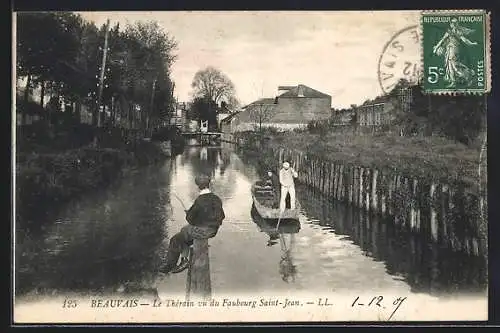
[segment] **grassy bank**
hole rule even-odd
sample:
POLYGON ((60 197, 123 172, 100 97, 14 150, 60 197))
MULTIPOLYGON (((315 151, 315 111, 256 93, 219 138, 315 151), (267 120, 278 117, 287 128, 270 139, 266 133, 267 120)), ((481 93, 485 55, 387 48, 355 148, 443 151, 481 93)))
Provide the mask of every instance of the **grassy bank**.
POLYGON ((92 190, 106 186, 122 176, 125 171, 138 167, 158 162, 166 157, 155 144, 142 140, 136 140, 128 142, 117 140, 112 145, 108 139, 108 144, 97 147, 86 146, 78 148, 62 150, 46 145, 36 150, 21 150, 16 152, 16 225, 22 228, 36 227, 39 222, 44 220, 44 215, 48 215, 62 204, 92 190))
MULTIPOLYGON (((401 173, 424 178, 453 183, 459 182, 464 184, 470 191, 477 191, 479 186, 478 177, 478 171, 481 142, 469 146, 439 137, 403 137, 385 134, 377 135, 355 135, 347 133, 339 134, 333 133, 322 136, 305 132, 298 133, 277 133, 267 134, 265 144, 271 147, 283 147, 304 152, 312 156, 316 156, 328 161, 382 169, 388 168, 401 173)), ((248 138, 252 135, 248 133, 243 136, 248 138)), ((483 182, 483 189, 487 188, 483 182)))

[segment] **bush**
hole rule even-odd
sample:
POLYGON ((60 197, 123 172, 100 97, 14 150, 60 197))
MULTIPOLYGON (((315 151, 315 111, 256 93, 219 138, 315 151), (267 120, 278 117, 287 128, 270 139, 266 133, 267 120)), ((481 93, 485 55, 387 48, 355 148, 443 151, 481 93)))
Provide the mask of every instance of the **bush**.
POLYGON ((129 146, 127 150, 120 150, 105 148, 94 149, 90 148, 72 150, 61 153, 42 154, 38 153, 18 153, 16 169, 16 217, 19 226, 29 228, 33 225, 33 221, 40 221, 40 215, 48 214, 51 209, 56 209, 61 204, 91 190, 105 186, 121 176, 125 168, 154 163, 160 160, 164 157, 159 147, 150 142, 138 141, 137 143, 129 146))

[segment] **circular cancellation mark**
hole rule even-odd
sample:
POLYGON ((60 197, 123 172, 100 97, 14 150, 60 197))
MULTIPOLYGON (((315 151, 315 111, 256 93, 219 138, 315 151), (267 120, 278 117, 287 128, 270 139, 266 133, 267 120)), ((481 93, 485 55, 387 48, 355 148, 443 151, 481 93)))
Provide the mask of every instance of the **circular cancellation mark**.
POLYGON ((389 93, 397 84, 402 78, 412 84, 417 83, 421 72, 420 37, 419 27, 414 25, 398 31, 385 45, 379 59, 378 66, 378 78, 381 89, 385 93, 389 93))

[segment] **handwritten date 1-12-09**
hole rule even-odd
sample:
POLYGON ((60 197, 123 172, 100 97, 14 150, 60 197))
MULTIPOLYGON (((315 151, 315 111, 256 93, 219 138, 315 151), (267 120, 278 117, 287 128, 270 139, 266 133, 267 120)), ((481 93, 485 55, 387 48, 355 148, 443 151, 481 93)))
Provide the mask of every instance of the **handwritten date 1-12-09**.
MULTIPOLYGON (((360 299, 359 295, 358 297, 356 297, 351 305, 352 307, 356 306, 375 307, 380 307, 384 309, 386 308, 384 304, 383 303, 384 297, 382 296, 376 296, 370 299, 366 303, 360 299)), ((391 315, 388 319, 389 320, 393 317, 396 312, 400 307, 406 299, 406 297, 398 297, 393 300, 392 305, 395 307, 391 315)))

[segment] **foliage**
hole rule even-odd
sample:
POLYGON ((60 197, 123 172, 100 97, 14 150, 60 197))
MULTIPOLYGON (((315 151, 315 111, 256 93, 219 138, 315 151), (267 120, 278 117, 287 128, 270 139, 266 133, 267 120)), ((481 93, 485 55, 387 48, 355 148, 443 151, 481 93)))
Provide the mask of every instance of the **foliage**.
POLYGON ((170 78, 170 69, 176 58, 173 52, 177 46, 176 41, 166 33, 162 31, 157 22, 138 22, 133 25, 127 26, 123 35, 125 50, 125 72, 122 77, 124 86, 128 88, 125 92, 128 98, 133 100, 151 117, 153 121, 166 120, 172 110, 173 98, 173 83, 170 78))
POLYGON ((218 105, 214 101, 204 97, 195 97, 192 103, 189 114, 189 119, 193 120, 197 120, 208 121, 209 129, 211 130, 216 129, 217 125, 217 121, 218 105))
MULTIPOLYGON (((68 150, 63 152, 27 153, 18 153, 16 167, 16 205, 17 225, 29 227, 41 217, 36 214, 49 212, 47 207, 55 208, 61 204, 91 190, 101 188, 120 177, 123 171, 138 166, 151 164, 159 161, 165 157, 155 144, 142 140, 137 140, 126 145, 125 149, 107 148, 83 148, 68 150)), ((116 142, 123 142, 123 140, 116 140, 116 142)))
MULTIPOLYGON (((407 112, 405 112, 400 100, 397 100, 394 125, 397 125, 401 127, 405 135, 415 135, 419 134, 430 135, 437 135, 445 137, 467 145, 473 144, 481 132, 485 130, 486 109, 484 97, 471 95, 450 96, 444 95, 432 95, 424 94, 419 86, 409 86, 406 82, 402 82, 395 88, 404 87, 408 87, 411 91, 412 98, 407 112)), ((391 94, 394 94, 395 89, 391 94)))
MULTIPOLYGON (((390 126, 379 126, 378 131, 390 131, 396 128, 401 129, 404 136, 425 136, 438 135, 468 145, 474 144, 479 135, 486 130, 486 114, 485 97, 481 96, 467 95, 453 96, 424 94, 419 86, 410 85, 402 79, 392 91, 385 95, 364 102, 363 105, 384 102, 391 100, 394 106, 393 114, 394 119, 390 126), (400 92, 401 88, 410 89, 412 98, 406 108, 402 103, 400 92)), ((358 117, 356 111, 357 105, 351 105, 350 109, 334 111, 330 122, 311 122, 308 126, 309 133, 324 135, 329 132, 336 132, 339 128, 340 113, 348 111, 353 114, 348 124, 356 131, 358 130, 358 117)))
POLYGON ((81 19, 76 15, 69 13, 56 13, 24 13, 18 14, 17 29, 17 64, 18 74, 22 76, 26 76, 30 75, 34 78, 33 82, 50 81, 59 84, 65 81, 64 72, 65 66, 74 62, 79 49, 79 44, 78 35, 80 31, 81 19))
POLYGON ((234 110, 238 107, 239 103, 236 97, 235 88, 233 82, 221 71, 214 67, 210 66, 202 70, 199 70, 195 75, 191 84, 193 89, 192 93, 193 97, 192 108, 190 114, 190 119, 203 120, 208 120, 209 130, 217 129, 218 125, 217 120, 217 113, 221 110, 234 110))
POLYGON ((201 97, 214 102, 219 105, 223 100, 227 103, 234 103, 235 99, 235 88, 233 83, 223 72, 216 68, 210 66, 202 70, 199 70, 195 75, 192 82, 193 94, 194 97, 201 97))
MULTIPOLYGON (((176 58, 174 54, 177 44, 173 37, 163 31, 157 22, 138 22, 128 25, 122 30, 118 24, 112 27, 105 25, 98 28, 95 24, 82 19, 80 15, 69 12, 52 12, 48 13, 17 13, 17 76, 27 78, 26 100, 31 89, 39 84, 42 88, 42 101, 45 93, 50 93, 71 102, 92 102, 92 107, 96 112, 99 93, 99 80, 101 63, 103 58, 105 34, 108 30, 108 46, 101 105, 111 106, 112 99, 126 102, 117 104, 130 106, 137 105, 141 111, 139 126, 148 127, 169 117, 173 107, 173 83, 170 77, 170 69, 176 58)), ((116 120, 112 114, 111 124, 116 120)))

